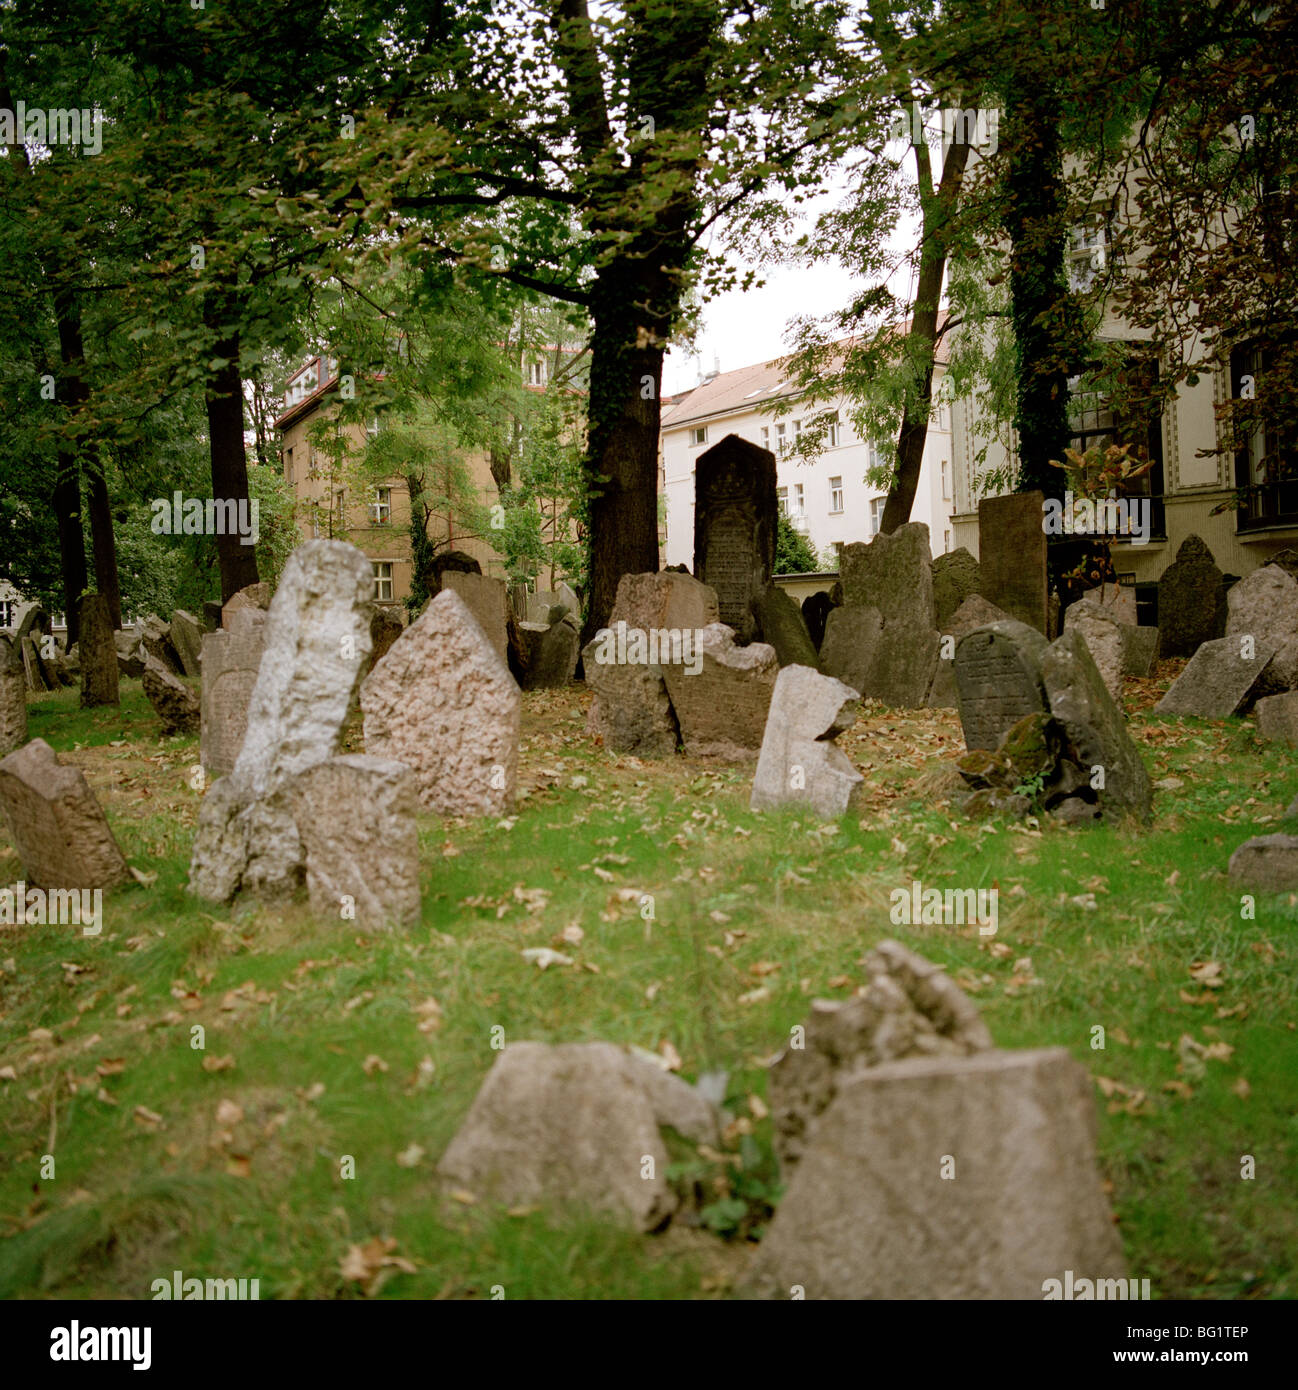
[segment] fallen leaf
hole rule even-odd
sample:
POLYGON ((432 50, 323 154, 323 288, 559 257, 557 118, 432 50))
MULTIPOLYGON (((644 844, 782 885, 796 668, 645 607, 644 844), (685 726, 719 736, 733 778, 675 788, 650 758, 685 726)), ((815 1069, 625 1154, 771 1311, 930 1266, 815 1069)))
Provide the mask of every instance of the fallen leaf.
POLYGON ((147 1129, 155 1129, 162 1121, 162 1116, 142 1105, 138 1105, 134 1110, 133 1117, 138 1124, 147 1129))
POLYGON ((386 1073, 389 1069, 389 1065, 378 1054, 369 1054, 362 1063, 362 1068, 366 1074, 371 1076, 378 1072, 386 1073))
POLYGON ((524 949, 521 953, 524 959, 536 965, 540 970, 545 970, 552 965, 570 965, 574 962, 567 956, 548 947, 524 949))
POLYGON ((203 1070, 207 1072, 212 1073, 233 1069, 235 1065, 235 1059, 231 1054, 219 1057, 212 1056, 204 1058, 201 1064, 203 1070))
POLYGON ((242 1122, 244 1118, 244 1112, 241 1106, 228 1099, 222 1099, 218 1104, 216 1111, 216 1124, 222 1128, 230 1128, 242 1122))
POLYGON ((396 1155, 396 1162, 398 1166, 405 1168, 415 1168, 425 1155, 425 1149, 417 1143, 412 1142, 406 1149, 396 1155))

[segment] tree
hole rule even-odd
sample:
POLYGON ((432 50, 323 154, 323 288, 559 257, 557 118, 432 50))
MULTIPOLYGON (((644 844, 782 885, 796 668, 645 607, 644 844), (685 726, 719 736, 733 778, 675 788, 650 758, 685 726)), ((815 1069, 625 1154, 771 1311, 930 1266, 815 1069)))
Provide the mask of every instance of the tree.
POLYGON ((798 532, 786 515, 780 513, 777 526, 775 574, 817 573, 820 567, 819 560, 814 549, 805 536, 798 532))

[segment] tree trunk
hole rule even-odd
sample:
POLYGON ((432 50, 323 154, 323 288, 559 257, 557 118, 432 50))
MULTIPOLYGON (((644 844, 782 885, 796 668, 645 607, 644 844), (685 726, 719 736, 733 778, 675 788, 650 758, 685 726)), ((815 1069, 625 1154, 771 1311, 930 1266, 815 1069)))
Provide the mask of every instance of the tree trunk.
MULTIPOLYGON (((212 355, 229 360, 209 379, 206 396, 212 490, 212 499, 233 499, 236 503, 248 500, 248 480, 245 444, 242 381, 238 364, 239 339, 236 333, 216 342, 212 355)), ((228 602, 237 592, 260 581, 254 545, 243 545, 238 533, 215 536, 223 603, 228 602)), ((209 327, 217 327, 214 314, 208 320, 209 327)))
POLYGON ((57 472, 52 498, 59 544, 68 647, 78 642, 80 633, 80 596, 88 588, 78 464, 75 455, 61 449, 58 454, 57 472))

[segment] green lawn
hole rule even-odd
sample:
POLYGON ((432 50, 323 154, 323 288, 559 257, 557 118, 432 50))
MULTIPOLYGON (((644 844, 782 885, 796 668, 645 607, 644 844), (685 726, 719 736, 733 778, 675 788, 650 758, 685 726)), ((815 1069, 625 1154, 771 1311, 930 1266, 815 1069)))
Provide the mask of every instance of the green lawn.
MULTIPOLYGON (((731 1227, 759 1235, 765 1201, 776 1198, 762 1068, 818 996, 843 997, 863 981, 861 956, 889 935, 945 965, 980 1007, 999 1047, 1065 1046, 1095 1076, 1101 1162, 1131 1267, 1160 1297, 1285 1298, 1298 1294, 1298 1054, 1294 899, 1259 899, 1251 921, 1224 877, 1229 853, 1247 837, 1281 828, 1298 784, 1293 758, 1255 743, 1250 721, 1168 721, 1140 711, 1131 720, 1153 778, 1182 784, 1158 793, 1152 829, 969 824, 942 799, 934 763, 963 749, 953 712, 895 716, 873 707, 843 744, 868 776, 866 809, 828 826, 803 813, 754 815, 746 808, 751 770, 610 757, 584 735, 585 697, 578 692, 525 694, 520 805, 507 821, 421 821, 424 909, 421 929, 373 936, 296 908, 214 910, 183 891, 199 795, 189 784, 197 740, 164 739, 137 682, 124 683, 121 712, 83 714, 72 690, 31 703, 31 730, 84 768, 141 883, 109 895, 99 938, 68 928, 0 928, 0 1297, 149 1297, 154 1278, 259 1277, 261 1297, 403 1297, 622 1298, 726 1297, 751 1247, 731 1227), (640 1237, 602 1220, 535 1208, 508 1213, 441 1192, 433 1168, 494 1058, 492 1028, 509 1040, 611 1040, 679 1054, 686 1079, 717 1068, 729 1073, 727 1151, 739 1156, 698 1173, 711 1223, 640 1237), (889 894, 911 885, 1000 888, 999 928, 892 925, 889 894), (541 971, 520 952, 552 944, 574 962, 541 971)), ((17 858, 0 839, 0 886, 22 877, 17 858)), ((1130 684, 1142 708, 1160 683, 1130 684)))

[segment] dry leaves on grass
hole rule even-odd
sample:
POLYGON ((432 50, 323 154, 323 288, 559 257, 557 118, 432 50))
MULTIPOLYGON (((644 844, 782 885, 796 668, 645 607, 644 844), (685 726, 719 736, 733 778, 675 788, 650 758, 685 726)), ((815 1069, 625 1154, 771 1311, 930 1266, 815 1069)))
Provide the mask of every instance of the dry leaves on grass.
POLYGON ((366 1297, 373 1297, 395 1272, 417 1273, 417 1266, 407 1258, 395 1254, 398 1242, 393 1238, 375 1236, 364 1244, 352 1244, 340 1262, 339 1271, 343 1279, 362 1286, 362 1291, 366 1297))

